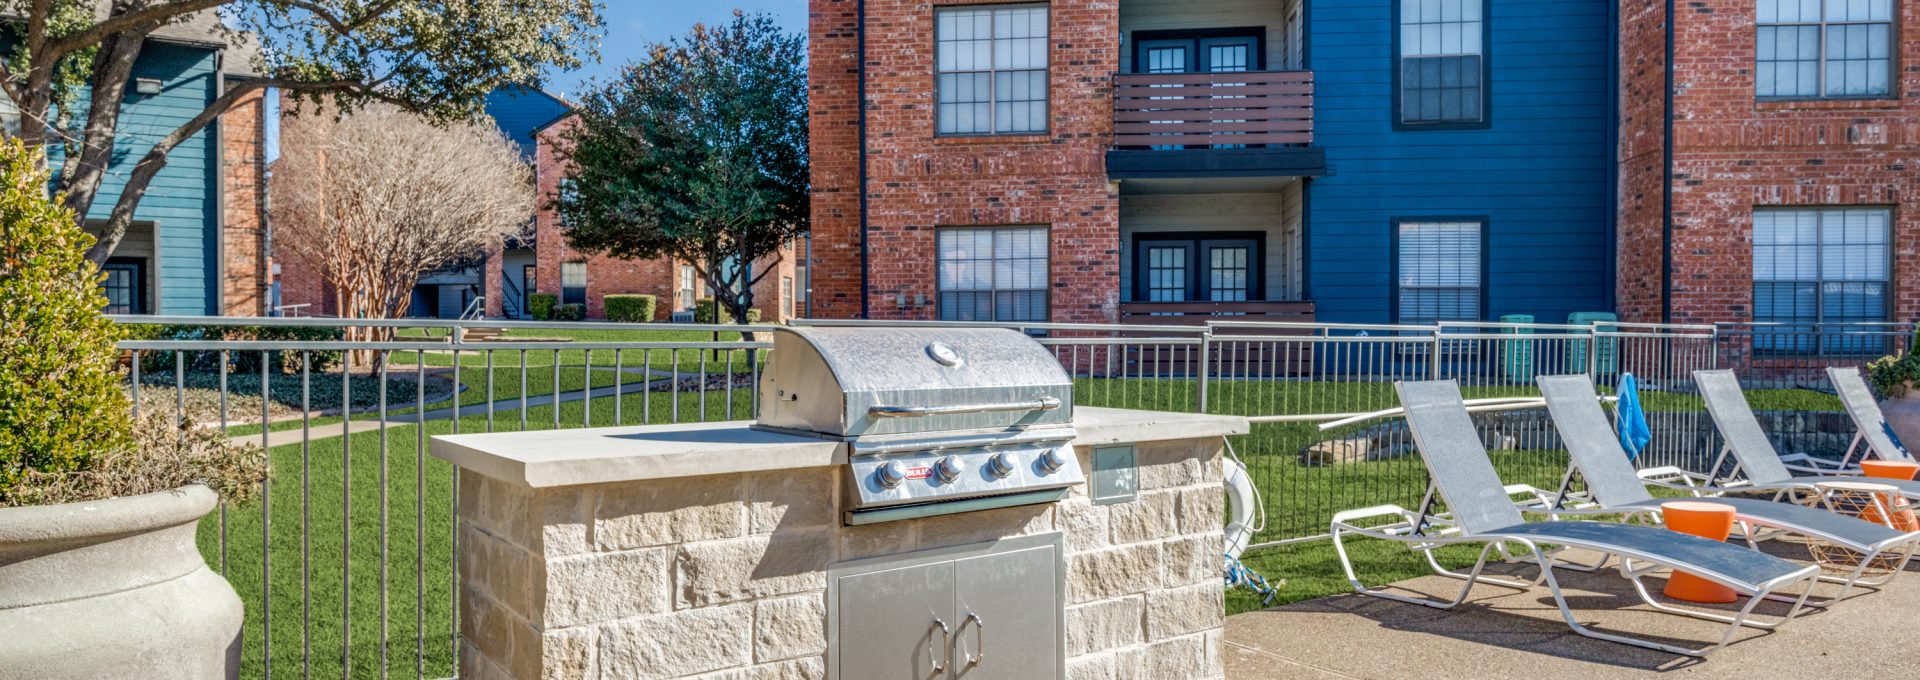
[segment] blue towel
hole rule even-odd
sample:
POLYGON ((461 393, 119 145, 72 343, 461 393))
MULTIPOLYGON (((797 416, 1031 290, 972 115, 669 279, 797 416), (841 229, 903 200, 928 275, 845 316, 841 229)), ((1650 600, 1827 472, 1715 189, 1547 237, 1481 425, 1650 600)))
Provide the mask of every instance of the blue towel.
POLYGON ((1650 442, 1651 433, 1637 393, 1637 380, 1631 373, 1622 373, 1617 389, 1616 418, 1616 428, 1622 448, 1626 451, 1629 460, 1635 459, 1640 451, 1650 442))

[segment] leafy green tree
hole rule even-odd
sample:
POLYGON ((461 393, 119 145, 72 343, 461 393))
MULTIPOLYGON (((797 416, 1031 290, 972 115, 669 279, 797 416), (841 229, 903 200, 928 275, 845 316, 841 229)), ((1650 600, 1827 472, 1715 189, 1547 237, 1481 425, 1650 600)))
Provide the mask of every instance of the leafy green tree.
POLYGON ((563 135, 570 149, 567 189, 553 199, 572 248, 635 260, 666 256, 692 264, 732 319, 745 320, 753 303, 753 287, 772 267, 755 274, 754 265, 778 263, 785 245, 808 230, 808 141, 804 37, 782 32, 768 15, 735 13, 730 25, 714 27, 698 25, 685 37, 653 45, 644 59, 623 68, 616 79, 591 89, 580 102, 577 124, 563 135))
POLYGON ((0 88, 23 115, 18 135, 32 148, 59 142, 65 152, 56 190, 72 213, 84 215, 92 206, 116 153, 138 158, 105 224, 89 228, 97 239, 87 256, 96 264, 105 262, 133 220, 134 211, 172 151, 252 93, 276 87, 300 105, 325 104, 331 111, 350 112, 369 102, 384 101, 443 122, 476 114, 486 93, 506 83, 537 83, 547 67, 574 68, 594 52, 602 23, 594 0, 0 0, 0 88), (232 42, 250 44, 259 78, 228 80, 225 90, 189 121, 153 140, 144 136, 132 145, 118 130, 121 107, 134 64, 148 38, 165 25, 194 22, 232 42))
POLYGON ((107 303, 99 285, 100 274, 83 256, 93 240, 77 226, 72 213, 45 195, 49 177, 36 153, 17 140, 0 141, 0 507, 7 505, 17 483, 32 473, 62 474, 86 469, 95 457, 124 450, 132 443, 128 401, 118 384, 116 340, 121 332, 99 312, 107 303))

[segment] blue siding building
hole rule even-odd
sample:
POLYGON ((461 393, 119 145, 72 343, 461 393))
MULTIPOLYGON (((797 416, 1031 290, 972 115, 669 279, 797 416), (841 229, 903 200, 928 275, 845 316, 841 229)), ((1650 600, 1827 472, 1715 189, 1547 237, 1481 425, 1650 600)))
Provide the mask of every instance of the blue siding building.
POLYGON ((1308 0, 1308 67, 1315 73, 1315 145, 1325 150, 1326 174, 1307 181, 1306 294, 1316 303, 1318 319, 1335 322, 1427 321, 1526 314, 1541 322, 1562 323, 1569 313, 1611 309, 1614 122, 1612 116, 1614 22, 1609 1, 1497 0, 1308 0), (1487 75, 1481 93, 1441 99, 1443 110, 1433 116, 1408 100, 1433 99, 1421 89, 1428 62, 1438 61, 1443 86, 1487 75), (1436 23, 1403 10, 1419 5, 1443 11, 1436 23), (1470 58, 1413 56, 1424 51, 1450 55, 1478 52, 1478 70, 1470 58), (1424 46, 1418 33, 1431 40, 1437 22, 1443 41, 1437 50, 1424 46), (1444 122, 1420 123, 1423 115, 1444 122))
MULTIPOLYGON (((255 96, 175 148, 137 207, 134 221, 105 266, 110 313, 191 315, 259 315, 269 312, 268 273, 265 265, 262 173, 265 129, 263 98, 255 96)), ((147 39, 136 62, 122 106, 114 154, 97 196, 84 218, 93 222, 107 219, 136 163, 155 143, 205 109, 232 79, 248 77, 250 53, 223 43, 212 24, 217 18, 207 15, 188 22, 166 26, 147 39)), ((50 165, 58 169, 62 154, 57 146, 51 149, 50 165)))

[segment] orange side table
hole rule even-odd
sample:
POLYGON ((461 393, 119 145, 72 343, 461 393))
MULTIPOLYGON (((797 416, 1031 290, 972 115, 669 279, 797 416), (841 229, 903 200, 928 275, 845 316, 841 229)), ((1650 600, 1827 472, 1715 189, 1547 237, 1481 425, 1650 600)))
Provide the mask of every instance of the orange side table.
POLYGON ((1920 470, 1920 463, 1904 461, 1864 460, 1859 464, 1865 476, 1905 480, 1912 480, 1920 470))
MULTIPOLYGON (((1716 541, 1725 541, 1729 536, 1736 517, 1735 508, 1729 505, 1699 501, 1664 502, 1661 506, 1666 527, 1671 530, 1716 541)), ((1667 597, 1697 603, 1729 603, 1738 600, 1738 593, 1730 588, 1697 576, 1675 570, 1663 591, 1667 597)))
MULTIPOLYGON (((1863 460, 1860 465, 1864 475, 1868 477, 1904 480, 1912 480, 1920 470, 1920 463, 1905 461, 1863 460)), ((1893 516, 1883 523, 1902 531, 1920 530, 1920 517, 1917 517, 1911 503, 1903 495, 1896 493, 1888 496, 1886 501, 1893 516)))

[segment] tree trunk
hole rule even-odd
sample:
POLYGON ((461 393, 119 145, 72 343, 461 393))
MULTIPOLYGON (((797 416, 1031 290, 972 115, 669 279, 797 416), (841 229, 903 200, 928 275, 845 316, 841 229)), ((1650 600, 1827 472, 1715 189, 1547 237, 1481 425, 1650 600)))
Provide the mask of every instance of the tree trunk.
MULTIPOLYGON (((145 32, 130 32, 110 35, 100 45, 90 80, 94 87, 78 153, 70 154, 63 164, 59 189, 65 193, 64 204, 84 221, 96 197, 105 174, 112 160, 119 116, 132 69, 144 45, 145 32)), ((96 261, 101 264, 113 249, 110 245, 96 261)))

